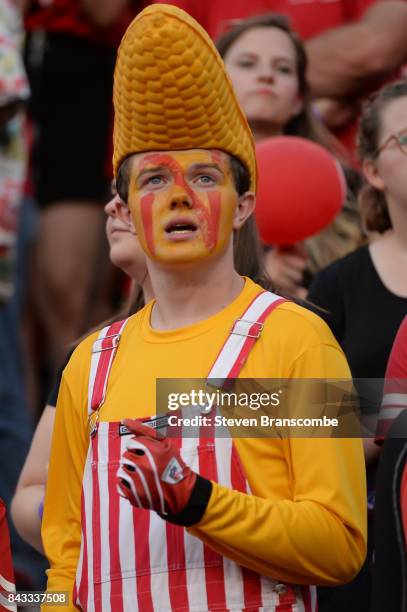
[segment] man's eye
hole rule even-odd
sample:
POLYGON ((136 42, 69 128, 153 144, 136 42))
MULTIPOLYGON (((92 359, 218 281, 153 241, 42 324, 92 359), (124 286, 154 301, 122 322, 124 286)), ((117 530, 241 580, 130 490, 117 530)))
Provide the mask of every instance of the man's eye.
POLYGON ((203 175, 199 177, 198 176, 197 182, 205 185, 212 184, 215 182, 214 178, 208 175, 203 175))
POLYGON ((157 175, 150 177, 146 180, 145 184, 150 185, 161 185, 163 181, 163 177, 159 176, 160 175, 157 175))

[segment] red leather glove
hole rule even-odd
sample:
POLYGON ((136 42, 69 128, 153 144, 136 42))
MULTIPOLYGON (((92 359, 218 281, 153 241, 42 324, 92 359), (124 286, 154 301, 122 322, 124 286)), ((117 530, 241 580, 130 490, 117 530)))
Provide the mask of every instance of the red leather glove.
POLYGON ((123 423, 135 434, 128 439, 117 474, 119 494, 129 500, 131 504, 137 507, 156 511, 164 518, 178 524, 190 525, 199 520, 203 514, 209 499, 212 486, 209 481, 200 477, 187 466, 170 440, 161 436, 156 430, 141 423, 141 421, 128 419, 123 423))

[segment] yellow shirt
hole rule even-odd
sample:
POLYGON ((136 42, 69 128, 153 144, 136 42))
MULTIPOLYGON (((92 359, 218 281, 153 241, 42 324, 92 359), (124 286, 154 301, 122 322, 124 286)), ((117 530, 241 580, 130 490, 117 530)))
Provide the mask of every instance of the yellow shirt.
MULTIPOLYGON (((366 526, 365 475, 362 445, 360 439, 258 439, 236 438, 235 443, 253 494, 249 496, 215 484, 203 519, 189 531, 219 552, 256 571, 282 581, 297 584, 335 584, 349 581, 359 569, 365 556, 366 526)), ((213 363, 235 320, 239 318, 261 288, 247 278, 243 291, 231 304, 210 318, 184 328, 171 331, 155 331, 150 326, 151 303, 129 320, 125 329, 111 370, 106 401, 100 412, 100 421, 118 421, 127 417, 137 418, 155 414, 156 378, 206 378, 213 363)), ((80 504, 82 476, 89 442, 87 395, 91 349, 97 333, 84 340, 74 352, 63 374, 58 400, 47 486, 42 533, 45 551, 50 562, 48 573, 48 590, 72 590, 80 548, 80 504)), ((264 328, 240 374, 244 378, 350 378, 349 370, 344 356, 325 323, 308 310, 288 302, 279 306, 266 321, 264 328)))

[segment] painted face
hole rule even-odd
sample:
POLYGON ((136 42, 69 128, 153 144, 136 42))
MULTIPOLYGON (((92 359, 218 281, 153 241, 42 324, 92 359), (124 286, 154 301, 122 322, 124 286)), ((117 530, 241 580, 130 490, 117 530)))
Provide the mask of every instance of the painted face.
POLYGON ((151 152, 134 156, 130 177, 129 206, 140 242, 147 255, 153 260, 170 263, 198 261, 222 252, 231 240, 234 217, 238 201, 229 159, 225 153, 215 150, 194 149, 182 151, 151 152))
POLYGON ((255 27, 246 31, 231 45, 225 56, 225 65, 234 86, 236 94, 249 122, 261 121, 269 123, 277 133, 282 131, 286 124, 302 110, 302 102, 299 90, 299 81, 297 73, 297 61, 295 48, 288 35, 280 29, 273 27, 255 27))

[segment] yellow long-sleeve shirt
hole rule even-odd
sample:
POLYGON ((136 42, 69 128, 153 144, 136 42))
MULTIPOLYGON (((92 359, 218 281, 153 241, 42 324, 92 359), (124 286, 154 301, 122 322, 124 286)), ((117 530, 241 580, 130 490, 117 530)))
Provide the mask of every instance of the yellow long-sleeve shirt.
MULTIPOLYGON (((364 460, 361 442, 357 439, 316 439, 236 438, 235 443, 253 494, 249 496, 214 483, 205 516, 190 531, 216 550, 243 565, 279 580, 296 584, 335 584, 349 581, 359 569, 365 556, 365 527, 366 505, 364 460)), ((111 370, 106 401, 100 412, 100 421, 118 421, 127 417, 137 418, 154 414, 156 409, 156 378, 205 378, 234 322, 262 288, 247 279, 243 291, 228 307, 206 320, 175 331, 155 331, 150 326, 151 303, 131 318, 125 329, 111 370)), ((58 400, 47 486, 42 533, 45 551, 50 562, 48 573, 48 590, 72 591, 80 547, 80 504, 82 477, 89 441, 87 396, 91 349, 97 335, 93 333, 78 346, 63 374, 58 400)), ((312 313, 292 303, 284 303, 267 320, 263 330, 240 374, 244 378, 348 378, 350 373, 344 356, 325 323, 312 313)))

